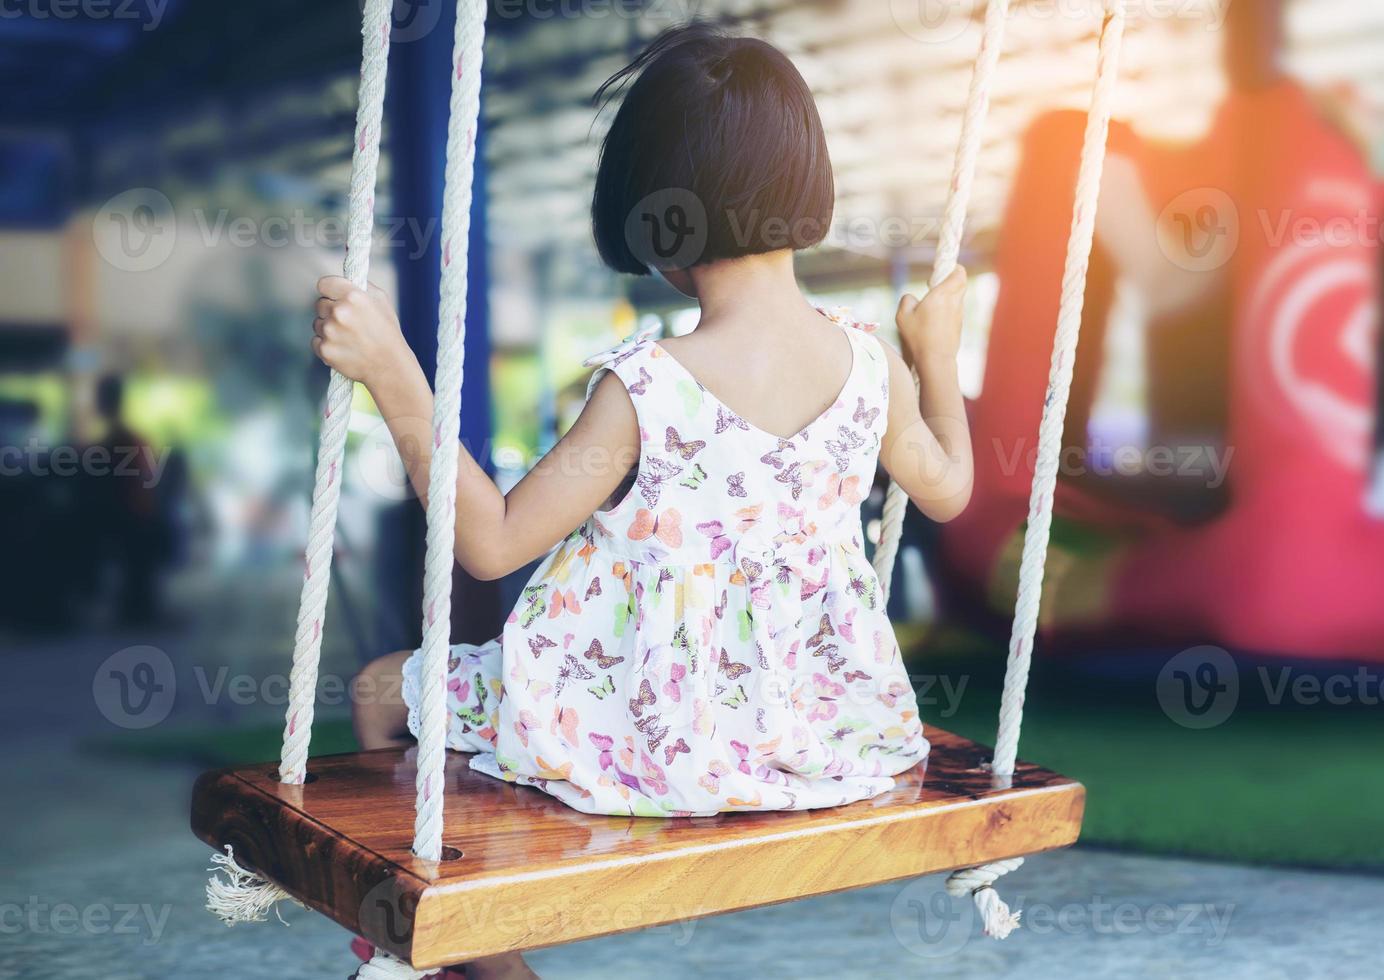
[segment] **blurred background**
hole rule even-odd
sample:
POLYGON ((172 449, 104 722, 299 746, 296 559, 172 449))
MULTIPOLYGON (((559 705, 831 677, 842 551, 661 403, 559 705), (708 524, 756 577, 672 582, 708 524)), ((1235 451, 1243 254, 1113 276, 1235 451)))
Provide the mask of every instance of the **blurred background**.
MULTIPOLYGON (((534 959, 545 976, 611 976, 655 956, 677 976, 724 973, 730 960, 769 976, 875 975, 881 971, 1076 973, 1368 976, 1377 965, 1363 917, 1383 904, 1384 478, 1378 317, 1384 218, 1384 6, 1350 0, 1133 0, 1073 395, 1023 755, 1088 783, 1086 845, 1015 875, 1040 915, 1004 947, 986 945, 930 880, 548 951, 534 959), (1193 910, 1184 929, 1155 926, 1151 909, 1193 910), (1103 924, 1109 904, 1135 909, 1129 930, 1103 924), (829 946, 813 921, 850 923, 829 946), (1043 931, 1041 910, 1080 912, 1043 931)), ((185 831, 187 790, 200 767, 274 758, 277 752, 325 372, 308 351, 316 278, 340 270, 360 51, 360 8, 347 0, 20 0, 0 4, 0 663, 0 728, 10 745, 0 769, 0 977, 305 976, 347 972, 351 956, 335 927, 307 916, 229 934, 200 909, 202 847, 185 831)), ((587 222, 596 153, 610 113, 596 114, 591 93, 660 30, 696 16, 774 42, 794 59, 818 97, 838 178, 837 220, 825 243, 799 257, 800 279, 816 301, 891 327, 897 295, 926 285, 985 6, 973 0, 490 0, 474 220, 462 436, 504 487, 518 480, 580 412, 588 356, 639 329, 692 330, 697 310, 658 280, 618 278, 599 265, 587 222)), ((1100 15, 1087 0, 1015 0, 961 260, 972 273, 961 374, 971 405, 979 478, 972 508, 945 528, 910 515, 891 605, 926 720, 988 743, 992 734, 1100 15)), ((352 418, 314 752, 350 750, 345 684, 366 659, 418 642, 423 523, 385 429, 362 388, 352 418)), ((445 0, 396 3, 371 279, 397 297, 405 332, 426 368, 432 364, 452 14, 445 0)), ((492 637, 526 576, 479 584, 458 573, 455 639, 492 637)), ((867 531, 875 536, 883 483, 866 504, 867 531)))

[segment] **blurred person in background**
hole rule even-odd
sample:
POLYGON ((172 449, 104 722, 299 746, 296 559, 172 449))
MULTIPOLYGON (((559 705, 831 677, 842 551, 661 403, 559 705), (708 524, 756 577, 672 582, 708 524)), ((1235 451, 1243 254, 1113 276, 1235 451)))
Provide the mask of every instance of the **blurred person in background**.
POLYGON ((98 443, 110 465, 86 475, 93 496, 88 514, 99 565, 114 575, 114 615, 123 626, 147 625, 157 621, 161 613, 162 576, 180 550, 178 511, 184 483, 181 456, 153 446, 126 421, 124 413, 125 383, 117 374, 102 377, 96 391, 95 408, 103 434, 98 443))
MULTIPOLYGON (((1313 94, 1283 68, 1286 0, 1230 0, 1225 30, 1224 68, 1229 90, 1208 134, 1191 147, 1152 146, 1120 125, 1112 133, 1063 461, 1091 462, 1088 430, 1108 323, 1121 286, 1136 289, 1145 312, 1147 433, 1138 474, 1065 474, 1058 498, 1044 623, 1105 643, 1216 642, 1239 649, 1313 657, 1384 658, 1384 617, 1375 598, 1384 587, 1384 527, 1365 509, 1376 419, 1374 373, 1378 359, 1379 207, 1357 113, 1339 93, 1313 94)), ((972 408, 978 449, 977 502, 942 534, 954 601, 1000 610, 1011 602, 1056 309, 1071 196, 1052 193, 1074 183, 1084 116, 1060 112, 1039 119, 1028 134, 996 260, 1001 282, 982 396, 972 408)))

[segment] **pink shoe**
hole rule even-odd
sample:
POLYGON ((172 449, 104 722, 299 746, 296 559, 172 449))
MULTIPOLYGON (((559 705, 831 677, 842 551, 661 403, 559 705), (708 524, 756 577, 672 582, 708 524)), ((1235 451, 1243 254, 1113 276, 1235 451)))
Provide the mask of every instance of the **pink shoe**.
MULTIPOLYGON (((353 953, 363 962, 367 962, 375 955, 375 947, 360 937, 353 937, 350 946, 353 953)), ((460 970, 446 969, 428 976, 437 980, 465 980, 465 972, 460 970)))

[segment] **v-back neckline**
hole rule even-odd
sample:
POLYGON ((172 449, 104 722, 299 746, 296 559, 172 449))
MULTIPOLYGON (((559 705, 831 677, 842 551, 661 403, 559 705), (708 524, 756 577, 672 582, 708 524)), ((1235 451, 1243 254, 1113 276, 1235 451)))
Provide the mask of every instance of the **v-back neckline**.
POLYGON ((746 425, 749 430, 776 442, 794 442, 805 436, 833 412, 848 395, 859 369, 861 357, 851 328, 835 323, 846 337, 851 355, 851 365, 847 375, 835 397, 825 408, 791 435, 785 436, 771 432, 751 421, 713 392, 657 340, 652 342, 654 347, 658 348, 661 357, 671 361, 676 370, 693 383, 715 405, 746 425))

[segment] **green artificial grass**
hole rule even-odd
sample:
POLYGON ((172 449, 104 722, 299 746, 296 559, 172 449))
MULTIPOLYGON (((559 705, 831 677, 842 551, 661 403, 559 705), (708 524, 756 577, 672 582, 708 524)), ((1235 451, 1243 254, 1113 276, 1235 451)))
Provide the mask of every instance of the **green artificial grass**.
MULTIPOLYGON (((1029 688, 1020 756, 1084 782, 1089 793, 1082 842, 1149 853, 1182 855, 1241 862, 1384 870, 1384 834, 1379 833, 1384 791, 1379 750, 1384 744, 1384 707, 1295 709, 1246 702, 1221 725, 1207 730, 1190 730, 1171 721, 1158 706, 1153 679, 1115 683, 1058 673, 1044 662, 1029 688)), ((954 705, 940 684, 917 680, 924 720, 988 745, 993 741, 1003 659, 992 647, 962 638, 937 637, 913 663, 915 675, 943 676, 960 696, 954 705)), ((132 734, 104 740, 98 747, 151 760, 181 759, 209 768, 277 759, 282 731, 276 726, 132 734)), ((316 755, 354 751, 354 738, 345 719, 320 719, 315 728, 311 752, 316 755)))
MULTIPOLYGON (((147 761, 181 761, 206 769, 222 768, 264 762, 277 762, 282 746, 283 728, 280 724, 234 728, 164 730, 124 733, 87 743, 94 750, 147 761)), ((358 747, 349 721, 345 719, 318 719, 313 724, 311 752, 314 756, 354 752, 358 747)))
MULTIPOLYGON (((1040 697, 1029 697, 1025 713, 1020 756, 1083 782, 1089 790, 1082 842, 1153 853, 1176 854, 1241 862, 1384 869, 1384 836, 1379 833, 1379 814, 1384 813, 1384 783, 1378 749, 1384 741, 1379 718, 1365 718, 1359 710, 1339 713, 1245 711, 1216 728, 1197 732, 1174 724, 1158 709, 1139 711, 1120 704, 1045 705, 1040 697)), ((938 724, 987 745, 994 739, 998 698, 987 704, 972 699, 951 719, 937 719, 938 724)))
MULTIPOLYGON (((1119 651, 1085 657, 1083 672, 1062 658, 1038 657, 1034 662, 1025 704, 1019 757, 1081 781, 1088 791, 1082 842, 1128 850, 1241 862, 1380 871, 1384 869, 1384 843, 1379 814, 1384 813, 1384 705, 1366 703, 1304 707, 1272 702, 1260 669, 1268 669, 1275 684, 1282 669, 1296 677, 1308 672, 1277 661, 1263 668, 1240 662, 1239 705, 1222 724, 1198 731, 1174 722, 1159 705, 1156 675, 1171 653, 1130 654, 1119 651), (1131 658, 1141 661, 1117 680, 1091 674, 1093 663, 1105 670, 1131 658)), ((995 737, 1005 658, 1005 642, 963 629, 913 628, 897 630, 922 702, 925 677, 945 677, 952 691, 965 684, 953 711, 939 683, 933 685, 934 704, 919 704, 925 721, 990 746, 995 737)), ((1326 669, 1326 673, 1352 675, 1356 667, 1326 669)))

